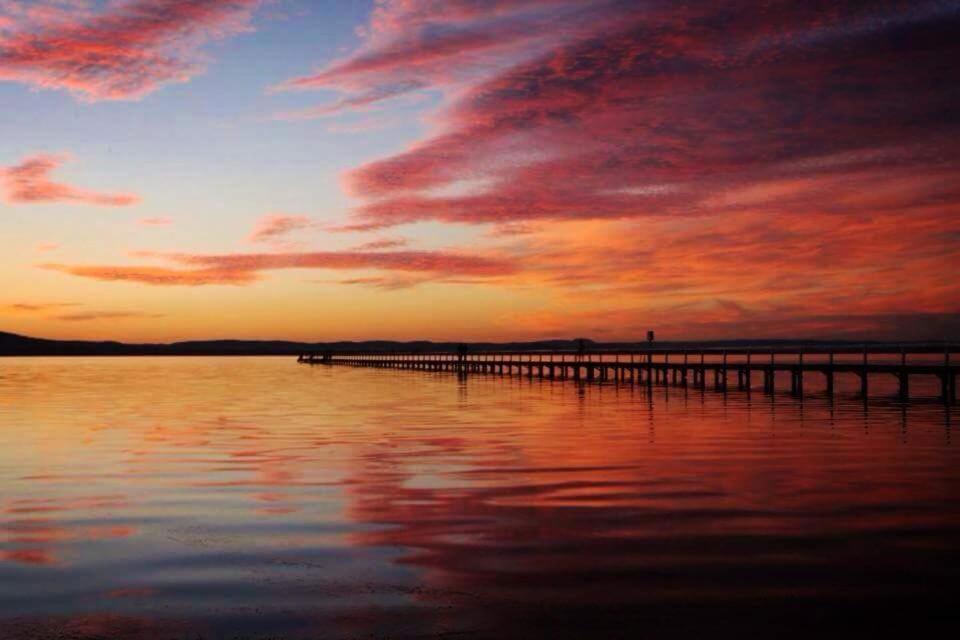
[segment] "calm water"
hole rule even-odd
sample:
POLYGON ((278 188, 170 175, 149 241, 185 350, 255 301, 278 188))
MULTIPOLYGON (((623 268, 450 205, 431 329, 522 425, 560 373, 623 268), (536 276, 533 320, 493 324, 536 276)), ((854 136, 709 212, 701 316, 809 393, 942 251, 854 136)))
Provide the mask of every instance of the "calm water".
POLYGON ((915 633, 958 621, 956 590, 960 582, 960 445, 943 404, 920 400, 905 408, 893 402, 775 396, 621 387, 478 376, 463 381, 450 374, 301 366, 289 359, 0 359, 0 638, 362 638, 699 637, 759 632, 809 637, 810 631, 855 637, 892 628, 915 633))

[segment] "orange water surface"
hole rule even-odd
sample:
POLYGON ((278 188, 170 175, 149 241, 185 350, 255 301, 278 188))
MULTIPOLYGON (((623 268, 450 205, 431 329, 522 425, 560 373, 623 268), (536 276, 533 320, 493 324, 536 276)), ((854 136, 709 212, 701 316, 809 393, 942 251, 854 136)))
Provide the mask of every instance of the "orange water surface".
POLYGON ((955 595, 960 579, 960 454, 950 409, 930 396, 902 405, 882 394, 866 403, 850 395, 806 397, 592 384, 494 376, 299 365, 289 358, 0 359, 0 638, 110 638, 158 640, 181 638, 594 638, 847 635, 957 627, 955 595))

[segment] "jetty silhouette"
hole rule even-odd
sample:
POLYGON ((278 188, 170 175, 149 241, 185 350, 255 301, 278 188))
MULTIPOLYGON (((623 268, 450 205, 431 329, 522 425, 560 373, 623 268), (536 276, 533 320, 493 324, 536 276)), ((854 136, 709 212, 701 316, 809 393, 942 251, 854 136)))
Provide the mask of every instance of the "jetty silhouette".
POLYGON ((833 345, 813 345, 752 347, 704 346, 678 348, 673 345, 655 348, 649 345, 642 349, 587 349, 583 341, 574 341, 574 347, 566 350, 477 350, 462 344, 450 352, 339 352, 305 353, 297 356, 300 363, 428 371, 522 376, 539 379, 613 382, 648 385, 669 385, 707 389, 708 377, 712 376, 712 389, 725 392, 731 387, 730 378, 735 377, 737 390, 751 392, 754 374, 762 377, 762 391, 772 394, 776 389, 777 374, 789 375, 791 394, 803 397, 805 376, 815 373, 824 376, 827 395, 834 396, 836 376, 849 373, 859 378, 859 396, 868 399, 871 377, 881 374, 895 376, 901 400, 910 400, 910 379, 917 376, 932 376, 940 381, 940 397, 949 404, 956 404, 957 377, 960 372, 960 346, 948 344, 876 345, 847 346, 833 345))

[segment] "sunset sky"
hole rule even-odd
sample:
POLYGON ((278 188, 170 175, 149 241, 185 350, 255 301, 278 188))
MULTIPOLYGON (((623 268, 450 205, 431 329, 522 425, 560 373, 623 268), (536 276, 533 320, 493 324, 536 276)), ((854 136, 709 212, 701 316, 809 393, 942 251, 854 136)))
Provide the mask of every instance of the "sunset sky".
POLYGON ((960 338, 960 0, 908 1, 376 0, 0 0, 0 330, 42 337, 150 341, 211 338, 504 340, 586 336, 599 340, 637 339, 652 328, 664 339, 783 337, 960 338))

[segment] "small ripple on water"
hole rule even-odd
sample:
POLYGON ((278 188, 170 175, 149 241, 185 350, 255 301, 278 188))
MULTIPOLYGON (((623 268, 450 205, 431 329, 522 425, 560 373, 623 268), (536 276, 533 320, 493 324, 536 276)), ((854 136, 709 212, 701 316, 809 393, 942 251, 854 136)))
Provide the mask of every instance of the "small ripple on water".
POLYGON ((616 637, 654 630, 659 637, 732 633, 796 634, 919 628, 945 619, 949 596, 960 574, 955 548, 960 535, 960 456, 952 442, 952 415, 937 401, 898 402, 879 398, 866 405, 848 395, 792 397, 613 385, 580 386, 567 382, 297 366, 286 359, 7 359, 0 394, 0 638, 137 638, 264 636, 345 638, 479 637, 616 637))

